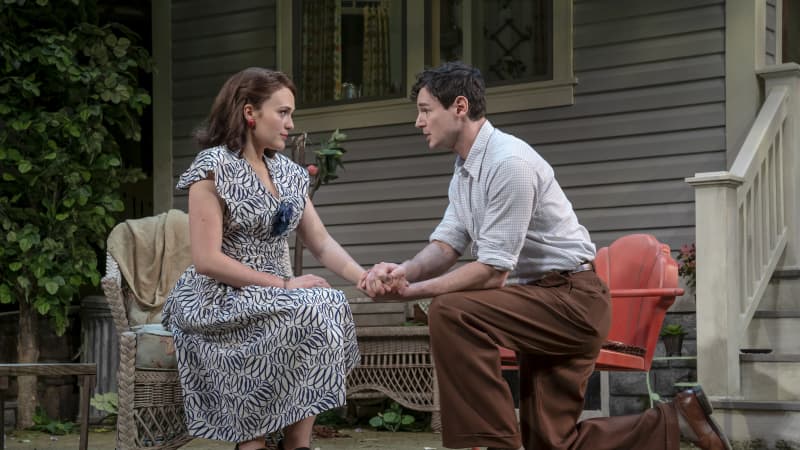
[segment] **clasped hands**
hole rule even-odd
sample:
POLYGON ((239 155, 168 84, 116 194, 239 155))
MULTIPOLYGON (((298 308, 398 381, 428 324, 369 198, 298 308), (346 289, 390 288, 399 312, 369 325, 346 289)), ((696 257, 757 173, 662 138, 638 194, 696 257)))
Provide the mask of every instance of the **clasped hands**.
POLYGON ((392 263, 381 262, 375 265, 370 269, 364 272, 361 277, 358 284, 358 288, 372 298, 393 299, 401 299, 408 298, 411 294, 409 287, 410 285, 406 278, 405 268, 400 265, 392 263))

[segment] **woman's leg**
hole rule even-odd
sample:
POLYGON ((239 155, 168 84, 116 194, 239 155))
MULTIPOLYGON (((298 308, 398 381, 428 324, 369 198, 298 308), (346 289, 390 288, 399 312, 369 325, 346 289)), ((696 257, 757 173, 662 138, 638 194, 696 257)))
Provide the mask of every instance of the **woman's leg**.
POLYGON ((310 447, 310 440, 316 416, 310 416, 284 428, 284 435, 283 442, 285 450, 293 450, 297 448, 310 447))
POLYGON ((236 448, 239 450, 260 450, 265 448, 266 446, 264 438, 260 438, 252 440, 238 443, 236 448))

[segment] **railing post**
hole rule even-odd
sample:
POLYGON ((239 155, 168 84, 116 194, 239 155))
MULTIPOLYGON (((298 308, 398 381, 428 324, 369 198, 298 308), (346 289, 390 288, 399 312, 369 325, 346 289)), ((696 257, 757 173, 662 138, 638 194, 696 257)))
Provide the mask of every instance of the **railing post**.
POLYGON ((779 86, 786 86, 789 90, 789 102, 787 112, 786 124, 783 128, 783 181, 785 201, 784 208, 789 237, 783 257, 776 269, 783 271, 800 271, 800 177, 796 174, 800 174, 800 66, 796 63, 787 63, 768 67, 757 72, 764 81, 764 92, 769 93, 772 88, 779 86))
POLYGON ((738 397, 740 393, 740 380, 739 357, 741 277, 740 273, 741 247, 739 236, 737 190, 743 180, 727 172, 701 173, 686 180, 695 190, 696 230, 696 306, 697 328, 697 360, 698 380, 709 394, 716 397, 738 397))

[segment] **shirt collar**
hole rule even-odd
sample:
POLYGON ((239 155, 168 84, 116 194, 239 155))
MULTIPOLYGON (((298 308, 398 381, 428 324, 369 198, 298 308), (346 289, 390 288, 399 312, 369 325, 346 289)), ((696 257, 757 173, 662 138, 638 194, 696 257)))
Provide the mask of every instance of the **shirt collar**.
POLYGON ((471 147, 466 160, 457 157, 456 166, 467 172, 472 177, 477 179, 486 149, 490 138, 495 129, 487 118, 482 126, 471 147))

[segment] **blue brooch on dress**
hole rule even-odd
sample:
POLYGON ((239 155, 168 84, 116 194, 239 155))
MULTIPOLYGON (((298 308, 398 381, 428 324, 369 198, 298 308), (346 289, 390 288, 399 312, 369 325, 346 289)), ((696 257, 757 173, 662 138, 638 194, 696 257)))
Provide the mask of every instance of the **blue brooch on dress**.
POLYGON ((293 214, 293 207, 291 203, 281 201, 276 212, 272 225, 270 236, 275 237, 282 235, 287 229, 291 221, 293 214))

